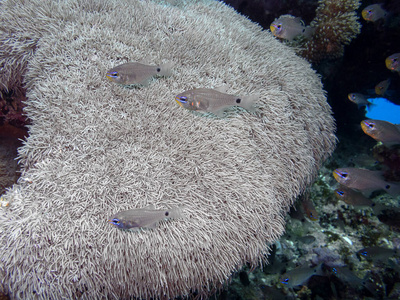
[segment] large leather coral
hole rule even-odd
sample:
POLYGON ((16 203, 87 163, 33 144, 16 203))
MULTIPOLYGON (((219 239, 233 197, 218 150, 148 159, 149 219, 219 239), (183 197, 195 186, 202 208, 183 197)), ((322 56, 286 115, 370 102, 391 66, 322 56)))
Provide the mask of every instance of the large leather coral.
POLYGON ((0 208, 0 289, 14 298, 44 299, 77 298, 171 298, 196 291, 202 297, 219 287, 245 263, 256 266, 265 261, 270 246, 284 231, 284 216, 294 200, 313 179, 319 166, 331 153, 335 143, 334 122, 319 79, 308 63, 261 28, 222 3, 212 0, 181 2, 169 5, 146 1, 110 0, 28 1, 1 1, 1 31, 14 36, 19 43, 29 35, 29 42, 35 41, 34 53, 30 52, 25 75, 27 98, 25 111, 32 121, 27 140, 18 152, 23 171, 20 180, 4 196, 10 206, 0 208), (256 114, 233 108, 224 119, 192 113, 175 104, 174 95, 188 89, 202 87, 213 88, 227 85, 229 93, 240 95, 260 94, 256 114), (140 232, 121 231, 108 224, 107 219, 120 210, 142 207, 151 204, 157 207, 183 206, 184 218, 162 223, 157 228, 140 232), (153 64, 174 61, 175 67, 172 77, 154 79, 147 88, 127 88, 107 82, 105 71, 118 64, 144 59, 153 64))

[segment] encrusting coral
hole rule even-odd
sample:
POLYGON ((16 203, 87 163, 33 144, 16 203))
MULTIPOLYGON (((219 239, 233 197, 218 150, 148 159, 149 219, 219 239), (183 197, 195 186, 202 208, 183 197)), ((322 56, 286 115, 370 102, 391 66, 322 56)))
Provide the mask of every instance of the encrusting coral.
POLYGON ((340 1, 332 0, 319 0, 316 12, 316 16, 310 25, 315 31, 311 39, 306 42, 299 51, 298 53, 310 61, 310 62, 317 63, 326 58, 336 58, 342 56, 344 51, 344 46, 349 44, 360 32, 361 28, 361 24, 359 23, 356 11, 360 5, 360 0, 344 0, 340 1))
MULTIPOLYGON (((12 299, 87 299, 170 298, 195 292, 201 297, 218 288, 237 270, 246 263, 254 267, 264 262, 270 246, 284 231, 284 217, 293 201, 313 179, 319 166, 331 153, 335 144, 334 123, 319 77, 304 60, 261 28, 222 3, 210 0, 173 2, 177 5, 168 5, 147 1, 113 0, 72 0, 66 1, 40 0, 6 0, 1 2, 0 20, 2 33, 9 32, 20 42, 23 36, 39 37, 34 54, 30 53, 25 78, 27 97, 25 112, 32 121, 27 140, 18 152, 23 174, 17 183, 3 197, 10 205, 0 208, 0 291, 9 294, 12 299), (191 88, 227 86, 229 94, 260 95, 256 114, 233 108, 224 119, 190 113, 177 105, 173 96, 191 88), (154 64, 175 62, 172 77, 154 79, 147 88, 127 88, 108 82, 105 72, 117 64, 145 59, 154 64), (122 210, 144 207, 151 204, 158 208, 182 206, 184 217, 160 224, 157 228, 138 232, 118 230, 106 222, 109 217, 122 210)), ((7 60, 7 68, 13 69, 13 60, 7 60)))

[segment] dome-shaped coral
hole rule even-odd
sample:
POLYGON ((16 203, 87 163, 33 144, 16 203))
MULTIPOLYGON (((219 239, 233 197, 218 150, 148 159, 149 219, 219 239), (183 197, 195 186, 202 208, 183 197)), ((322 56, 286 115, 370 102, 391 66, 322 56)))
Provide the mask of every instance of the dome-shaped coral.
POLYGON ((18 153, 23 169, 21 180, 4 196, 10 205, 0 210, 0 264, 1 290, 10 294, 11 298, 47 299, 74 298, 171 298, 197 291, 201 296, 220 286, 236 270, 246 263, 255 266, 263 262, 269 245, 284 232, 283 217, 294 200, 312 180, 320 164, 332 151, 335 143, 334 124, 319 78, 306 61, 255 24, 218 1, 176 1, 176 7, 147 1, 109 0, 96 1, 8 0, 1 2, 0 18, 3 31, 16 36, 30 36, 37 44, 27 66, 26 84, 28 96, 26 112, 32 121, 29 137, 18 153), (257 113, 231 109, 225 119, 191 113, 179 107, 173 99, 176 94, 192 88, 211 88, 226 85, 230 94, 260 95, 257 113), (182 206, 184 218, 162 223, 156 228, 140 232, 120 231, 106 223, 109 217, 121 210, 142 207, 151 204, 158 208, 182 206), (147 87, 130 89, 110 83, 105 77, 106 71, 117 64, 145 59, 156 65, 171 61, 176 63, 172 77, 154 79, 147 87))

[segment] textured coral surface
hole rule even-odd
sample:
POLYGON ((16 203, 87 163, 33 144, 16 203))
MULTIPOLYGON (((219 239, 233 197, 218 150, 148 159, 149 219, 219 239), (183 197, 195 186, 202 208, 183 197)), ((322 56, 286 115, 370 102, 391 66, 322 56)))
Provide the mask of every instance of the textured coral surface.
POLYGON ((306 62, 259 27, 218 1, 191 1, 185 5, 167 5, 144 1, 89 1, 73 0, 56 3, 52 1, 14 1, 3 1, 0 19, 6 31, 16 36, 28 36, 37 43, 36 51, 27 53, 30 57, 26 75, 27 105, 25 110, 32 122, 27 140, 19 151, 23 176, 4 197, 10 204, 0 210, 0 265, 1 289, 13 298, 59 299, 63 297, 91 299, 104 297, 119 299, 131 296, 169 298, 195 291, 202 295, 219 286, 244 264, 255 266, 264 261, 269 245, 283 233, 285 214, 294 200, 313 179, 319 165, 332 151, 335 143, 334 124, 319 78, 306 62), (231 110, 223 119, 187 112, 174 103, 174 95, 191 88, 228 86, 228 93, 240 95, 260 94, 257 113, 237 109, 231 110), (157 229, 138 232, 121 231, 108 225, 107 219, 116 212, 150 204, 160 207, 182 205, 185 218, 160 224, 157 229), (154 79, 146 88, 125 88, 108 82, 104 76, 106 71, 119 63, 145 60, 155 64, 173 61, 176 65, 172 77, 154 79))

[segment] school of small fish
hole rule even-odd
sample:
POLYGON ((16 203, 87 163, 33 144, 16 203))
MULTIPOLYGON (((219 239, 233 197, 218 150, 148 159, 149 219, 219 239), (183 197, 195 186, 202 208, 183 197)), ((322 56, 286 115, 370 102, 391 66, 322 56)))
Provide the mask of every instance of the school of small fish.
MULTIPOLYGON (((226 87, 216 89, 206 88, 196 88, 185 91, 175 96, 176 102, 182 107, 190 111, 196 111, 204 113, 212 113, 218 117, 223 117, 225 110, 235 106, 241 107, 251 112, 255 111, 254 105, 260 95, 238 96, 226 93, 226 87)), ((166 77, 172 75, 173 62, 169 62, 161 65, 152 65, 136 62, 129 62, 114 67, 106 72, 106 78, 112 82, 124 86, 130 86, 145 87, 149 85, 154 77, 166 77)), ((156 228, 160 221, 171 219, 176 219, 182 217, 181 208, 177 207, 173 207, 167 210, 156 209, 152 204, 146 207, 120 211, 110 218, 109 223, 120 229, 127 229, 134 230, 150 228, 156 228)))

